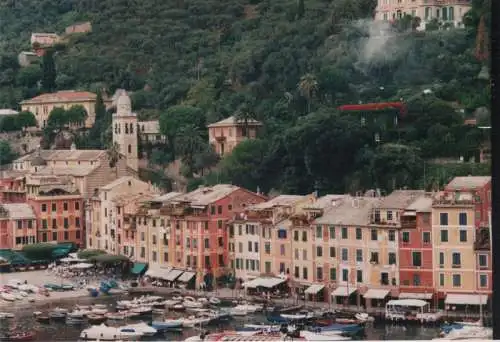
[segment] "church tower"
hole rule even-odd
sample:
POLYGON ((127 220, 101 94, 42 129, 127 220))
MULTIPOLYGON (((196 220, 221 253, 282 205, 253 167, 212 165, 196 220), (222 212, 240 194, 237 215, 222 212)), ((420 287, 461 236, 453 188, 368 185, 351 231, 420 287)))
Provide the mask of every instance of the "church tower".
POLYGON ((116 103, 116 113, 112 115, 113 135, 113 144, 118 143, 120 153, 126 158, 127 165, 134 170, 138 172, 138 143, 137 120, 137 116, 132 112, 131 101, 125 90, 119 96, 116 103))

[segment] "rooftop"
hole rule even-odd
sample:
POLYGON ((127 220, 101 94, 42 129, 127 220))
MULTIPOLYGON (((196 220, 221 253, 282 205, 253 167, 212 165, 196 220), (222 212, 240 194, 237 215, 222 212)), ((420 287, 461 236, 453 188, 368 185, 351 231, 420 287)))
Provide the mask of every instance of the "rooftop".
POLYGON ((487 185, 491 180, 491 176, 467 176, 465 177, 455 177, 447 186, 446 184, 445 190, 452 190, 450 191, 459 190, 473 190, 481 188, 487 185))
POLYGON ((87 176, 99 167, 98 163, 97 165, 86 165, 84 166, 80 165, 77 167, 56 167, 46 166, 41 168, 36 171, 33 175, 42 175, 40 176, 49 175, 53 175, 60 176, 67 175, 80 177, 87 176))
POLYGON ((304 209, 326 209, 326 208, 334 206, 337 202, 342 200, 349 196, 347 195, 340 195, 332 194, 330 195, 326 195, 318 198, 305 206, 304 209))
POLYGON ((91 101, 95 101, 96 97, 96 94, 89 92, 83 91, 67 90, 52 93, 48 93, 37 96, 31 99, 25 100, 20 103, 23 104, 32 104, 47 103, 70 102, 91 101))
POLYGON ((37 218, 31 206, 25 203, 17 203, 15 204, 0 204, 0 216, 1 218, 2 208, 7 213, 7 217, 11 219, 33 219, 37 218))
POLYGON ((432 210, 432 205, 433 201, 432 197, 428 196, 422 196, 418 198, 405 209, 409 211, 422 212, 431 212, 432 210))
POLYGON ((149 193, 133 193, 131 194, 126 194, 112 200, 115 203, 120 206, 121 206, 132 203, 136 203, 153 199, 156 195, 149 193))
POLYGON ((183 195, 183 193, 177 192, 170 192, 159 196, 157 196, 151 199, 152 202, 167 202, 179 196, 183 195))
POLYGON ((365 226, 370 224, 371 212, 375 205, 379 203, 380 199, 372 197, 355 197, 347 196, 334 207, 329 209, 320 217, 315 220, 313 224, 349 225, 365 226))
POLYGON ((130 176, 123 176, 125 177, 121 177, 101 187, 102 190, 110 190, 126 182, 131 181, 131 182, 136 180, 136 179, 130 176))
POLYGON ((419 197, 425 194, 425 190, 394 190, 391 194, 383 198, 382 199, 377 206, 377 208, 386 209, 404 209, 410 205, 414 201, 419 197))
MULTIPOLYGON (((222 120, 215 123, 210 124, 206 127, 221 127, 230 126, 241 125, 245 124, 244 120, 237 120, 235 116, 231 116, 227 118, 222 120)), ((263 124, 262 123, 258 121, 253 119, 250 119, 246 121, 249 126, 260 126, 263 124)))
POLYGON ((262 210, 266 210, 281 206, 290 206, 299 201, 304 199, 305 197, 306 196, 296 195, 280 195, 268 201, 254 205, 248 208, 250 210, 255 210, 257 211, 262 210))
POLYGON ((106 150, 39 150, 23 156, 14 161, 17 162, 32 161, 39 156, 43 159, 47 161, 87 161, 98 160, 102 156, 106 154, 106 150))

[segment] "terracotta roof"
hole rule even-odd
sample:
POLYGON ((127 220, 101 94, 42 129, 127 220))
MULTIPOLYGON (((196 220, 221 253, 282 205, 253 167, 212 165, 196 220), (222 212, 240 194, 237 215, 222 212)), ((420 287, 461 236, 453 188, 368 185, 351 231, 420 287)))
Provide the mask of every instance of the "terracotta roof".
POLYGON ((342 200, 349 196, 347 195, 338 195, 333 194, 329 195, 326 195, 319 198, 318 198, 305 206, 304 209, 325 209, 329 207, 333 207, 337 202, 342 200))
POLYGON ((95 101, 96 97, 96 94, 89 92, 83 91, 79 91, 68 90, 64 91, 60 91, 55 93, 49 93, 40 95, 31 99, 25 100, 20 103, 22 104, 28 104, 47 103, 70 102, 95 101))
POLYGON ((336 206, 328 210, 320 217, 315 220, 313 224, 345 225, 365 226, 370 224, 371 214, 373 208, 379 203, 380 199, 372 197, 359 197, 355 198, 347 195, 343 200, 339 202, 336 206))
POLYGON ((383 198, 377 206, 377 208, 386 209, 404 209, 417 199, 425 194, 425 190, 395 190, 389 195, 383 198))
POLYGON ((155 195, 151 193, 134 193, 130 194, 126 194, 112 200, 114 203, 121 206, 132 203, 136 203, 153 199, 155 195))
POLYGON ((491 176, 468 176, 464 177, 455 177, 447 186, 446 184, 445 190, 472 190, 483 187, 488 184, 491 180, 491 176))
POLYGON ((170 192, 156 197, 151 200, 151 202, 167 202, 179 196, 183 195, 183 193, 177 192, 170 192))
MULTIPOLYGON (((222 120, 215 123, 210 124, 206 127, 221 127, 238 125, 242 125, 244 124, 244 120, 236 120, 235 116, 231 116, 227 118, 222 120)), ((262 123, 258 121, 253 119, 249 119, 248 121, 248 125, 253 126, 260 126, 263 124, 262 123)))
POLYGON ((297 195, 279 195, 271 200, 248 207, 248 210, 254 210, 258 211, 261 210, 266 210, 281 206, 290 206, 299 201, 305 199, 305 196, 297 195))
POLYGON ((412 203, 405 209, 409 211, 422 212, 431 212, 432 210, 432 204, 433 200, 432 197, 428 196, 421 196, 412 203))
POLYGON ((136 179, 130 176, 123 176, 101 187, 102 190, 110 190, 128 181, 133 181, 136 179))
POLYGON ((77 167, 55 167, 47 166, 37 170, 33 175, 52 175, 61 176, 65 175, 78 176, 87 176, 99 167, 99 164, 95 165, 88 165, 84 166, 80 165, 77 167))
POLYGON ((14 204, 1 204, 0 207, 6 210, 8 214, 7 218, 14 219, 33 219, 37 218, 31 206, 25 203, 18 203, 14 204))
POLYGON ((102 156, 106 154, 106 150, 40 150, 40 151, 31 153, 19 158, 14 161, 17 162, 31 161, 38 157, 38 152, 41 158, 47 161, 87 161, 98 160, 102 156))

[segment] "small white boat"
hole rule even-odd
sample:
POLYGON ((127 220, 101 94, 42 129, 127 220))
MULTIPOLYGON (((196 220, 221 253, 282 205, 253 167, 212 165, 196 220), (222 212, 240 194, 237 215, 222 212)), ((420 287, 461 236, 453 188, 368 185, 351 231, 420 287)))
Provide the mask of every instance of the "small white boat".
POLYGON ((480 326, 464 326, 460 329, 453 329, 447 334, 440 338, 436 338, 433 340, 487 340, 493 338, 493 332, 492 328, 488 328, 480 326))
POLYGON ((108 310, 107 309, 96 308, 92 308, 91 313, 98 315, 106 315, 104 314, 108 313, 108 310))
POLYGON ((121 330, 119 331, 135 330, 136 332, 141 334, 141 336, 150 337, 156 335, 157 331, 156 329, 143 322, 139 322, 141 323, 132 324, 124 326, 119 328, 121 330))
POLYGON ((110 327, 103 324, 91 327, 82 331, 80 335, 81 340, 90 341, 94 340, 105 341, 130 340, 136 340, 142 337, 143 333, 139 332, 135 329, 129 329, 121 330, 120 328, 110 327))
POLYGON ((205 304, 209 302, 210 301, 206 298, 204 297, 200 297, 196 300, 199 302, 205 304))
POLYGON ((0 295, 2 299, 6 301, 10 301, 11 302, 16 300, 16 296, 12 294, 6 292, 2 292, 0 295))
POLYGON ((77 319, 81 319, 85 318, 85 317, 88 313, 88 311, 84 311, 83 310, 79 311, 73 311, 68 313, 67 316, 67 317, 77 319))
POLYGON ((130 311, 134 312, 141 315, 145 315, 152 314, 152 308, 147 306, 143 306, 139 307, 136 307, 131 309, 130 311))
POLYGON ((92 309, 96 309, 107 310, 108 306, 107 308, 107 305, 101 304, 94 304, 93 306, 92 304, 92 309))
POLYGON ((163 302, 166 308, 168 308, 180 303, 180 301, 174 300, 166 300, 163 302))
POLYGON ((186 307, 182 304, 177 304, 173 306, 172 309, 176 311, 182 311, 186 309, 186 307))
POLYGON ((64 308, 57 307, 51 311, 56 312, 67 314, 69 311, 69 310, 64 308))
POLYGON ((280 316, 286 319, 291 320, 301 320, 310 318, 314 317, 314 315, 310 313, 306 312, 308 313, 303 312, 305 313, 291 314, 281 314, 280 316))
POLYGON ((78 310, 84 310, 88 311, 91 310, 91 306, 87 305, 77 305, 79 304, 75 305, 75 309, 78 310))
POLYGON ((75 317, 71 317, 67 316, 66 319, 66 324, 71 325, 77 325, 85 323, 85 321, 83 317, 79 318, 75 317))
POLYGON ((185 327, 193 327, 208 324, 212 319, 211 317, 203 316, 198 317, 194 316, 190 316, 190 317, 183 319, 182 320, 182 325, 185 327))
POLYGON ((215 297, 210 297, 209 302, 210 304, 215 305, 219 305, 221 302, 221 300, 215 297))
POLYGON ((182 304, 183 304, 185 308, 199 308, 203 307, 203 303, 200 302, 196 300, 192 297, 186 296, 182 304))
POLYGON ((300 331, 300 336, 306 340, 309 341, 342 341, 351 340, 351 338, 350 337, 346 337, 339 335, 326 335, 315 333, 308 331, 300 331))
POLYGON ((13 318, 16 316, 12 313, 2 312, 0 312, 0 319, 8 319, 13 318))
POLYGON ((172 299, 172 300, 180 302, 182 302, 184 298, 181 296, 174 296, 172 299))
POLYGON ((229 312, 231 316, 245 316, 249 314, 248 310, 244 307, 242 306, 237 306, 232 308, 231 309, 230 307, 229 312))

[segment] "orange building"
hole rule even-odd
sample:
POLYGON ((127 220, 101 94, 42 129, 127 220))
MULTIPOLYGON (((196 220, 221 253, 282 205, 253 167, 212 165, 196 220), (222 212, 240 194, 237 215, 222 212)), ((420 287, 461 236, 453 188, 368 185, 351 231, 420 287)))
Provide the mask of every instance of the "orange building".
POLYGON ((36 242, 36 233, 37 229, 36 224, 36 216, 31 206, 25 203, 17 203, 13 204, 0 204, 0 249, 22 249, 23 246, 27 244, 31 244, 36 242))
POLYGON ((258 130, 262 125, 262 123, 252 119, 247 120, 246 124, 243 120, 238 120, 233 116, 232 116, 221 121, 208 125, 209 142, 214 148, 215 152, 221 156, 232 153, 231 152, 238 144, 247 139, 256 139, 258 130))
POLYGON ((27 188, 28 198, 28 202, 32 207, 36 215, 38 223, 38 242, 72 242, 79 246, 83 246, 84 238, 84 215, 83 198, 80 192, 70 183, 59 177, 46 177, 37 184, 33 182, 27 188))
POLYGON ((23 203, 26 201, 25 184, 23 175, 21 173, 14 171, 6 171, 4 175, 0 173, 0 203, 23 203))

